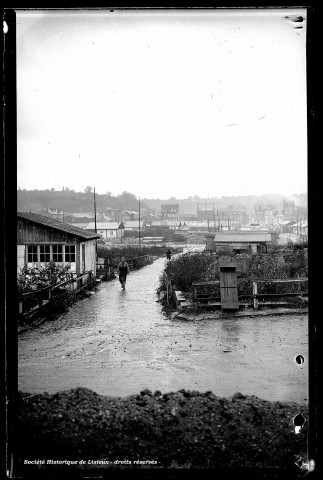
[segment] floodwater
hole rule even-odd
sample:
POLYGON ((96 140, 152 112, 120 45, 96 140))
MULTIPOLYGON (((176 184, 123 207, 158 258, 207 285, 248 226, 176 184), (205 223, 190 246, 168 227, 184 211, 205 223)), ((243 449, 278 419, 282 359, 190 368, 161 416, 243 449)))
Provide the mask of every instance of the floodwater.
POLYGON ((205 391, 210 390, 219 396, 230 396, 237 392, 256 396, 269 400, 307 402, 308 380, 308 324, 307 315, 290 315, 225 319, 211 319, 206 314, 204 319, 190 321, 171 319, 164 314, 157 300, 156 290, 165 263, 165 259, 158 259, 152 264, 130 274, 127 280, 126 291, 122 290, 117 279, 101 284, 97 292, 89 298, 75 303, 70 311, 53 321, 47 321, 19 336, 18 351, 18 375, 19 389, 29 393, 54 392, 79 387, 87 387, 100 394, 115 396, 125 396, 138 393, 141 389, 159 390, 163 393, 182 389, 205 391), (299 365, 295 360, 297 355, 302 355, 306 361, 299 365))

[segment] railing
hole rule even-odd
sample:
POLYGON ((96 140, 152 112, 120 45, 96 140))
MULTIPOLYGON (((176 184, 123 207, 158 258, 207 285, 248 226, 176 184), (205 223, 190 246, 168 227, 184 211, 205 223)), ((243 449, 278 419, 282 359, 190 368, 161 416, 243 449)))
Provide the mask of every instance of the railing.
POLYGON ((282 284, 295 283, 303 283, 308 282, 308 278, 300 278, 296 279, 284 279, 262 280, 253 280, 253 294, 249 296, 250 295, 242 295, 242 297, 247 298, 253 298, 253 308, 258 310, 259 306, 258 298, 288 297, 295 296, 302 297, 308 295, 308 291, 302 292, 296 292, 274 293, 266 293, 258 294, 258 283, 278 283, 282 284))
POLYGON ((73 278, 67 280, 58 284, 52 285, 41 289, 35 290, 22 294, 18 296, 18 312, 19 316, 31 316, 39 310, 49 304, 52 300, 54 291, 61 289, 67 285, 73 296, 85 288, 93 284, 93 272, 86 272, 75 279, 73 278), (37 305, 25 311, 25 305, 27 298, 37 297, 37 305))
MULTIPOLYGON (((260 283, 281 284, 304 283, 308 282, 308 278, 298 278, 296 279, 276 279, 268 280, 238 279, 238 283, 248 280, 252 282, 252 294, 241 294, 238 296, 238 300, 251 298, 253 307, 256 311, 259 307, 259 298, 283 298, 296 296, 301 298, 308 296, 308 291, 289 292, 279 293, 258 293, 258 286, 260 283)), ((196 303, 220 302, 222 297, 206 293, 199 292, 199 286, 206 286, 219 285, 221 281, 206 281, 204 282, 196 282, 192 283, 193 289, 193 295, 192 300, 196 303)), ((268 304, 274 305, 278 302, 268 302, 268 304)))

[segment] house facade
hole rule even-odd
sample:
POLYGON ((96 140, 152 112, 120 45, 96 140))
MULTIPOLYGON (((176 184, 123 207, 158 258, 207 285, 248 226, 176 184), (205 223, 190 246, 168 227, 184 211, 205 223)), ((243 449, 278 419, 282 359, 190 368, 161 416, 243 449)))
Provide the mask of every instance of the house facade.
POLYGON ((97 222, 96 227, 94 222, 90 222, 90 223, 86 225, 85 229, 88 231, 95 232, 95 227, 98 234, 105 240, 118 239, 122 240, 123 236, 124 224, 123 222, 97 222))
POLYGON ((301 237, 307 237, 308 235, 308 224, 307 220, 299 222, 293 224, 292 227, 292 233, 301 237))
POLYGON ((175 220, 179 220, 179 212, 180 214, 179 204, 162 204, 161 207, 161 213, 162 219, 175 220))
POLYGON ((51 261, 63 265, 70 265, 70 272, 75 273, 79 275, 86 272, 91 271, 96 275, 96 242, 100 235, 41 215, 25 212, 18 212, 17 217, 17 265, 18 273, 23 267, 34 268, 41 268, 51 261))

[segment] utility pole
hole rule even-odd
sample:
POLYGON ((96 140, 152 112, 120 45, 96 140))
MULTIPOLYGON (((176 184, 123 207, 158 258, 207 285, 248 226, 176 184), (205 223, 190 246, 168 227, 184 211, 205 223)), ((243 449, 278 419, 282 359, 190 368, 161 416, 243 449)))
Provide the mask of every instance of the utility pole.
POLYGON ((139 249, 141 252, 141 242, 140 227, 140 196, 139 198, 139 249))
MULTIPOLYGON (((95 228, 95 233, 97 233, 97 229, 96 216, 96 201, 95 190, 95 186, 94 188, 94 212, 95 228)), ((97 239, 95 240, 96 244, 95 242, 96 248, 96 263, 97 261, 97 239)))
POLYGON ((298 226, 299 222, 299 211, 297 208, 297 219, 296 226, 297 236, 299 236, 299 224, 298 226))
POLYGON ((95 186, 94 189, 94 212, 95 228, 95 233, 97 233, 96 215, 96 201, 95 190, 95 186))

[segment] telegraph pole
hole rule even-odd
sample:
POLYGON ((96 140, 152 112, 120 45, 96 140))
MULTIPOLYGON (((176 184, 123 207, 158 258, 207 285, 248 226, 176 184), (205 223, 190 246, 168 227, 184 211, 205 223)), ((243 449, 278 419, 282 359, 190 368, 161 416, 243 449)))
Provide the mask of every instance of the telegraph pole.
POLYGON ((95 228, 95 233, 97 233, 97 229, 96 216, 96 202, 95 187, 94 188, 94 212, 95 228))
MULTIPOLYGON (((96 201, 95 190, 95 186, 94 188, 94 212, 95 228, 95 233, 97 233, 97 229, 96 216, 96 201)), ((96 260, 97 263, 97 238, 95 241, 96 260)))
POLYGON ((139 199, 139 248, 141 252, 141 243, 140 228, 140 196, 139 199))

